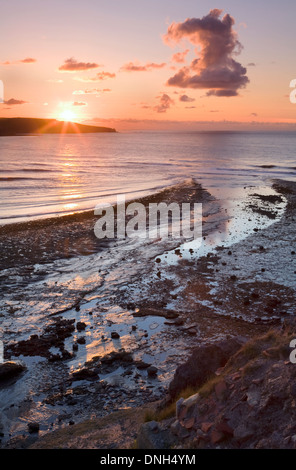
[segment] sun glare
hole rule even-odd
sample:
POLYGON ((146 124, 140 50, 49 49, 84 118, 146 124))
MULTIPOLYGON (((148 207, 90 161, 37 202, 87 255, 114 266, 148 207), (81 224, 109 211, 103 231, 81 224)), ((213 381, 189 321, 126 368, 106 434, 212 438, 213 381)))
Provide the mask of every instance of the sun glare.
POLYGON ((75 113, 70 110, 66 109, 68 110, 65 110, 59 114, 59 119, 65 121, 71 121, 75 120, 76 116, 75 113))

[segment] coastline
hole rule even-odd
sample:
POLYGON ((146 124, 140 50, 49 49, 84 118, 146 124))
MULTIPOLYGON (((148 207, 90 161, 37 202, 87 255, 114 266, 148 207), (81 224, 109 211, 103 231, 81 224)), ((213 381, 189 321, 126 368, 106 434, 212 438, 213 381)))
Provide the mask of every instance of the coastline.
MULTIPOLYGON (((220 247, 215 253, 196 259, 186 260, 180 251, 176 253, 179 262, 168 266, 158 263, 155 272, 154 282, 148 285, 136 279, 124 290, 120 292, 116 302, 123 308, 128 308, 133 314, 134 321, 148 316, 158 318, 163 317, 176 340, 181 334, 185 338, 186 356, 196 345, 196 337, 199 344, 209 343, 229 337, 240 335, 250 338, 267 331, 271 327, 280 325, 283 321, 293 317, 293 307, 295 303, 295 293, 291 276, 295 271, 293 249, 290 245, 293 241, 296 191, 294 182, 274 181, 274 187, 282 197, 286 197, 288 201, 285 214, 271 226, 257 230, 247 238, 230 247, 220 247), (182 282, 181 292, 174 290, 182 282), (275 253, 280 254, 273 263, 275 253), (280 276, 283 270, 287 271, 285 276, 280 276), (170 276, 174 276, 174 282, 171 282, 170 276), (292 273, 286 269, 288 264, 292 273), (156 277, 157 271, 162 274, 156 277)), ((81 214, 77 219, 69 219, 70 223, 84 224, 89 215, 81 214)), ((70 385, 65 389, 59 399, 63 399, 74 388, 70 385)), ((11 442, 11 446, 29 445, 30 439, 24 440, 28 443, 11 442)), ((275 202, 269 202, 271 213, 274 209, 275 202)), ((66 436, 68 430, 55 432, 66 436)), ((185 359, 181 356, 176 361, 180 364, 185 359)), ((47 440, 46 436, 40 439, 40 445, 47 440)), ((19 230, 17 236, 24 236, 23 230, 19 230)), ((153 402, 154 396, 150 396, 146 402, 153 402)), ((77 426, 83 429, 83 425, 75 424, 71 429, 77 426)))

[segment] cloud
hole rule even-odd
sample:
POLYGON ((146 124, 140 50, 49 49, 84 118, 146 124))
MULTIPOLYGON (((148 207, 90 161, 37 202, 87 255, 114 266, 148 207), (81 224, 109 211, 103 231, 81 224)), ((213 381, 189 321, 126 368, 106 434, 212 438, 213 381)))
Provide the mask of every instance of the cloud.
POLYGON ((238 96, 238 92, 235 90, 225 90, 222 89, 218 90, 211 90, 207 92, 206 96, 210 96, 227 97, 238 96))
POLYGON ((251 116, 256 117, 258 116, 258 114, 254 112, 250 114, 251 116))
POLYGON ((79 102, 75 101, 74 103, 73 101, 73 106, 87 106, 87 103, 85 102, 79 102))
POLYGON ((253 62, 251 62, 247 64, 247 66, 252 67, 256 66, 257 65, 253 62))
POLYGON ((166 66, 166 63, 161 63, 159 64, 151 62, 144 65, 136 64, 132 62, 129 62, 121 67, 120 71, 130 72, 134 72, 149 71, 153 69, 158 69, 162 68, 166 66))
POLYGON ((181 63, 185 63, 185 60, 187 53, 188 55, 189 49, 186 49, 185 51, 173 54, 172 58, 172 62, 181 63))
POLYGON ((195 100, 195 99, 188 96, 189 95, 183 94, 185 95, 181 95, 179 98, 180 101, 183 102, 194 102, 195 100))
POLYGON ((164 113, 169 109, 172 104, 174 104, 174 100, 173 100, 167 95, 165 93, 158 97, 159 99, 159 103, 153 109, 158 113, 164 113))
POLYGON ((93 88, 93 89, 80 90, 76 90, 71 94, 75 95, 79 95, 94 94, 109 92, 111 92, 111 89, 106 88, 104 89, 93 88))
POLYGON ((37 60, 33 58, 29 57, 28 57, 24 59, 19 62, 26 63, 33 63, 37 62, 37 60))
POLYGON ((210 13, 202 18, 188 18, 182 23, 172 23, 169 27, 167 33, 164 37, 164 42, 168 44, 173 43, 179 43, 184 40, 188 40, 193 45, 200 48, 195 47, 196 58, 191 62, 190 66, 184 66, 173 76, 167 81, 167 85, 184 88, 209 89, 212 91, 206 96, 237 96, 239 88, 244 88, 250 80, 246 75, 247 70, 238 62, 232 57, 239 54, 242 49, 242 44, 238 41, 236 32, 233 30, 234 20, 229 14, 225 14, 221 20, 220 18, 223 10, 213 9, 210 13))
POLYGON ((62 79, 58 79, 54 78, 52 79, 48 79, 47 82, 56 83, 63 83, 63 80, 62 79))
POLYGON ((4 100, 3 103, 10 106, 11 105, 19 105, 27 103, 26 101, 16 99, 12 98, 8 100, 4 100))
POLYGON ((34 63, 38 61, 34 58, 28 57, 27 58, 15 61, 9 61, 1 62, 0 65, 5 65, 5 66, 21 64, 22 63, 28 64, 30 63, 34 63))
POLYGON ((64 72, 73 72, 89 70, 91 69, 98 68, 100 65, 96 63, 84 62, 78 62, 77 60, 72 57, 73 58, 66 59, 64 63, 64 64, 59 67, 59 71, 64 72))
POLYGON ((110 78, 115 78, 117 74, 103 71, 98 73, 97 73, 95 77, 88 78, 84 78, 76 77, 73 79, 75 80, 83 82, 97 82, 110 78))

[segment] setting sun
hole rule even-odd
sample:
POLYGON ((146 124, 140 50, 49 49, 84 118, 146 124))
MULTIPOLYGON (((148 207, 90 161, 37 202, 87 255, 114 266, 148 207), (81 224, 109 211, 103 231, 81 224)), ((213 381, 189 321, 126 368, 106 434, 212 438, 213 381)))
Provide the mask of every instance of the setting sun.
POLYGON ((71 121, 75 120, 76 116, 76 114, 70 110, 66 109, 68 110, 65 110, 59 114, 59 119, 65 121, 71 121))

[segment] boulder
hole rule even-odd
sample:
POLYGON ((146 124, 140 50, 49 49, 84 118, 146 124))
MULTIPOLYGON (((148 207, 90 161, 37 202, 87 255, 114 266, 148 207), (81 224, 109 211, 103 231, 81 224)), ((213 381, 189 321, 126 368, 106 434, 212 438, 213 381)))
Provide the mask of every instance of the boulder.
POLYGON ((20 361, 9 361, 1 363, 0 364, 0 382, 18 375, 25 370, 26 370, 26 365, 20 361))
POLYGON ((194 349, 191 355, 186 362, 177 368, 172 381, 169 386, 169 393, 171 398, 175 398, 181 391, 190 386, 197 388, 204 384, 216 370, 225 365, 229 358, 239 350, 246 341, 246 339, 241 337, 234 337, 211 344, 204 344, 194 349))

